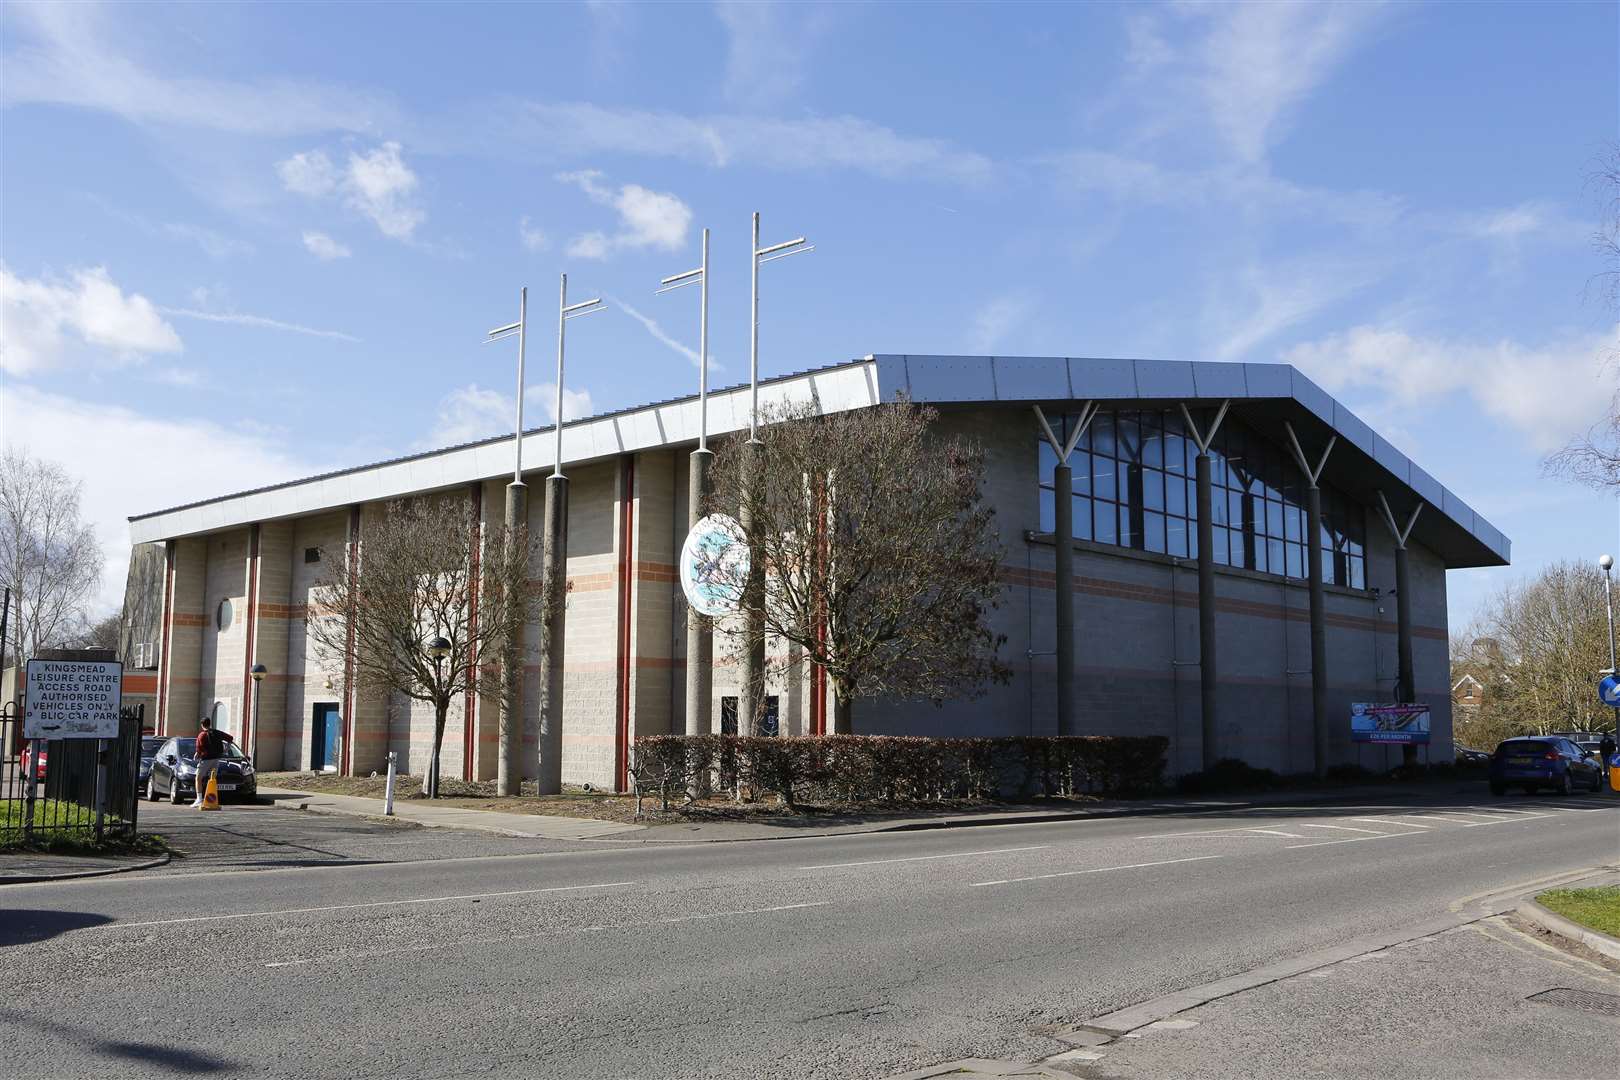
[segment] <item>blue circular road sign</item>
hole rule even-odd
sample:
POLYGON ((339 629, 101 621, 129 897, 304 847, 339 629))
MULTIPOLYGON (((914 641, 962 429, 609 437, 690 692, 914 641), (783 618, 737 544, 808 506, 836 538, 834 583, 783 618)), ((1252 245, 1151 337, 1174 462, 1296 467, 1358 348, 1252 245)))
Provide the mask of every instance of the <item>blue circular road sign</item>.
POLYGON ((1603 705, 1611 707, 1620 707, 1620 677, 1610 675, 1603 678, 1598 685, 1598 691, 1600 699, 1603 705))

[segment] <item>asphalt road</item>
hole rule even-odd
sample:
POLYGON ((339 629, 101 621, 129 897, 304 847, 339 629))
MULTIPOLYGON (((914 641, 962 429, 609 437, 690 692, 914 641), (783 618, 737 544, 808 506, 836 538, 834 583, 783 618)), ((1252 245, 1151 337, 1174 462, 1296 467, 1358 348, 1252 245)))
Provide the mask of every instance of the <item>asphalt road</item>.
POLYGON ((0 1059, 41 1077, 191 1075, 298 1077, 879 1077, 951 1058, 1035 1058, 1066 1049, 1050 1033, 1121 1006, 1363 935, 1420 924, 1463 896, 1620 859, 1620 804, 1609 798, 1478 797, 1387 805, 1232 812, 732 844, 674 845, 577 844, 525 854, 135 876, 0 889, 0 1059), (197 1016, 208 1016, 213 1037, 190 1037, 197 1016))

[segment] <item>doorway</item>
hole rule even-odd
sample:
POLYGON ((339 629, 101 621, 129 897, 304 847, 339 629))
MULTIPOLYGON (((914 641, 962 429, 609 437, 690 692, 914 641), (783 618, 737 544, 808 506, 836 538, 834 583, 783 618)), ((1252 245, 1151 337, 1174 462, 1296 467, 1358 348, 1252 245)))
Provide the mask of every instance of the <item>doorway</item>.
POLYGON ((338 737, 342 726, 337 703, 318 703, 313 706, 311 757, 311 770, 337 772, 338 737))

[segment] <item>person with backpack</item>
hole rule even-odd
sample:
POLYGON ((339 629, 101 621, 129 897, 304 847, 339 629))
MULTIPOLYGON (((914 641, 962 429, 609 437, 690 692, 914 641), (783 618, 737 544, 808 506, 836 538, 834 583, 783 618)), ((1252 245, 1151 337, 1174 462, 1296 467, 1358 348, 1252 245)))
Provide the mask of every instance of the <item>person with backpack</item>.
POLYGON ((195 740, 194 758, 196 763, 196 799, 192 806, 200 809, 203 804, 208 781, 216 772, 220 762, 225 756, 225 746, 235 741, 231 735, 222 731, 214 731, 210 717, 205 716, 200 719, 201 728, 195 740))

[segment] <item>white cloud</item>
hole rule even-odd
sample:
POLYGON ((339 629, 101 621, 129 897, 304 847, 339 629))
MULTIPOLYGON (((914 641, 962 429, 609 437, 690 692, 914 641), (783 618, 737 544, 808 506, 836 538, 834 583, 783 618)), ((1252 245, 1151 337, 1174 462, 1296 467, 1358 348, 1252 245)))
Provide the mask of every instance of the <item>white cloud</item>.
POLYGON ((352 253, 349 248, 324 233, 316 231, 305 231, 302 235, 303 244, 309 252, 319 259, 328 261, 350 257, 352 253))
MULTIPOLYGON (((668 348, 689 360, 696 367, 701 365, 701 359, 698 351, 684 344, 671 336, 653 319, 617 298, 613 298, 614 304, 638 323, 656 340, 668 348)), ((722 370, 721 365, 717 363, 711 353, 709 360, 709 368, 712 373, 722 370)))
POLYGON ((276 168, 284 187, 291 192, 311 197, 318 197, 330 194, 336 190, 340 177, 329 156, 322 150, 313 150, 298 153, 278 163, 276 168))
POLYGON ((518 232, 521 244, 528 252, 537 253, 546 249, 549 243, 548 238, 544 232, 531 224, 529 217, 525 215, 520 219, 518 232))
POLYGON ((143 19, 141 11, 126 5, 64 4, 8 4, 6 75, 0 86, 5 104, 45 103, 100 110, 139 124, 180 125, 248 135, 285 136, 332 131, 369 132, 398 124, 398 113, 386 98, 360 89, 286 78, 249 81, 173 76, 154 71, 129 53, 130 44, 139 38, 138 30, 121 24, 122 18, 143 19))
POLYGON ((256 315, 232 312, 215 312, 192 309, 164 307, 160 309, 163 314, 203 321, 285 331, 357 344, 361 339, 347 333, 331 330, 326 330, 256 315))
POLYGON ((1390 409, 1432 411, 1439 396, 1464 392, 1487 414, 1515 426, 1538 453, 1554 450, 1595 421, 1613 397, 1613 378, 1603 371, 1602 357, 1612 346, 1620 327, 1608 334, 1576 335, 1535 347, 1506 339, 1491 343, 1414 336, 1400 330, 1363 326, 1290 349, 1282 356, 1332 392, 1355 391, 1390 409))
POLYGON ((990 300, 975 313, 970 339, 974 351, 981 354, 992 354, 1020 324, 1026 321, 1035 308, 1034 298, 1018 295, 1004 295, 990 300))
MULTIPOLYGON (((422 448, 442 448, 511 433, 515 418, 514 397, 473 384, 454 390, 441 400, 435 424, 422 448)), ((535 415, 527 410, 538 410, 541 426, 555 423, 555 381, 526 388, 524 429, 534 426, 535 415)), ((566 421, 572 421, 593 414, 593 405, 589 390, 570 390, 565 388, 563 405, 566 421)))
POLYGON ((532 102, 497 106, 458 125, 453 133, 446 133, 444 146, 464 151, 495 145, 511 149, 524 147, 553 159, 575 159, 616 155, 677 159, 717 167, 739 164, 780 171, 844 169, 888 179, 917 178, 978 185, 989 179, 995 168, 990 158, 940 139, 906 135, 851 115, 789 119, 730 115, 698 116, 579 103, 532 102))
POLYGON ((418 184, 418 178, 402 159, 398 142, 389 142, 365 155, 350 154, 345 184, 348 204, 373 220, 384 234, 394 239, 408 239, 425 218, 425 212, 411 203, 418 184))
POLYGON ((605 258, 615 251, 653 248, 668 251, 678 250, 685 242, 692 217, 692 210, 674 194, 653 191, 636 184, 624 184, 615 191, 600 184, 602 173, 592 170, 559 174, 558 180, 578 186, 593 202, 613 208, 619 216, 619 230, 610 236, 600 232, 587 233, 575 238, 569 246, 568 255, 578 258, 605 258))
POLYGON ((806 5, 772 4, 723 0, 715 5, 716 14, 727 32, 726 91, 727 99, 755 108, 773 106, 797 95, 804 84, 813 49, 831 27, 831 9, 806 5))
POLYGON ((427 215, 414 201, 420 180, 403 159, 399 142, 387 142, 365 154, 351 152, 343 169, 339 170, 323 150, 302 151, 275 166, 284 186, 290 192, 312 198, 341 195, 346 205, 370 219, 385 236, 408 241, 427 215))
POLYGON ((76 270, 67 281, 19 278, 0 265, 0 369, 18 377, 60 366, 66 359, 71 335, 84 344, 111 351, 117 362, 132 362, 145 354, 182 352, 181 338, 146 297, 124 291, 112 280, 104 267, 76 270))
POLYGON ((128 517, 193 500, 324 472, 319 463, 300 461, 283 450, 288 442, 272 433, 249 434, 240 424, 145 415, 127 408, 85 402, 12 383, 0 398, 0 426, 7 444, 25 447, 34 455, 57 462, 85 483, 83 506, 108 557, 99 598, 105 611, 121 607, 129 554, 128 517))

